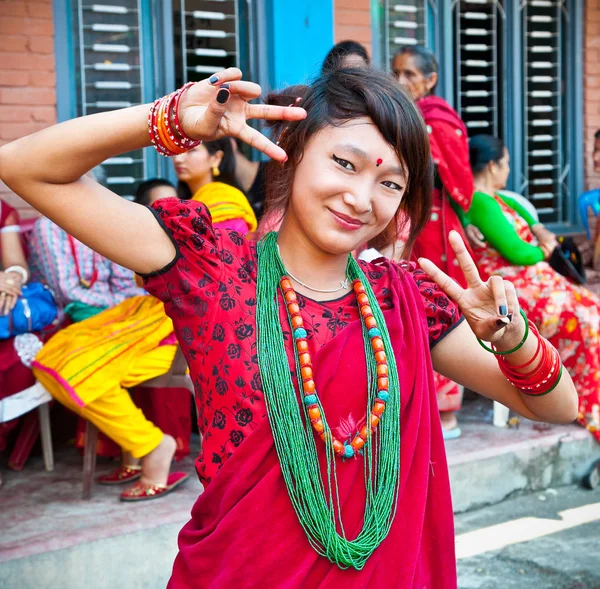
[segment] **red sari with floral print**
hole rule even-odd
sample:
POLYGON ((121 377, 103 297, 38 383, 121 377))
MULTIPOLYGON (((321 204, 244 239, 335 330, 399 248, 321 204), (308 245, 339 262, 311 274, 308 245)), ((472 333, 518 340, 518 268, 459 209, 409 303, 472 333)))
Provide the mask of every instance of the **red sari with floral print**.
MULTIPOLYGON (((203 448, 195 466, 205 489, 192 510, 192 518, 179 535, 179 550, 169 585, 171 589, 202 587, 305 587, 334 588, 395 587, 399 589, 456 589, 456 580, 451 500, 443 440, 435 401, 429 350, 459 322, 458 308, 421 272, 407 266, 362 264, 384 313, 398 363, 401 391, 401 429, 400 484, 397 513, 388 536, 360 570, 342 570, 312 549, 290 502, 279 464, 262 391, 256 350, 256 246, 234 231, 215 231, 203 204, 166 198, 153 205, 158 219, 177 247, 178 255, 165 269, 146 277, 146 288, 165 303, 166 311, 172 319, 194 383, 203 448)), ((317 302, 299 295, 318 391, 329 421, 343 440, 354 435, 365 417, 367 382, 362 330, 355 296, 352 292, 333 301, 317 302)), ((351 538, 362 528, 365 500, 363 460, 337 461, 337 475, 343 523, 351 538)), ((284 304, 279 305, 290 369, 295 380, 291 335, 284 304)), ((324 445, 316 436, 319 458, 324 461, 324 445)))
MULTIPOLYGON (((590 291, 572 282, 558 273, 546 261, 530 266, 513 266, 492 247, 475 249, 475 259, 483 281, 494 275, 499 275, 513 283, 521 306, 540 331, 559 351, 564 365, 568 370, 573 380, 579 396, 579 409, 578 422, 589 430, 600 442, 600 299, 590 291)), ((535 244, 536 240, 525 220, 509 207, 497 196, 496 200, 522 240, 529 244, 535 244)))

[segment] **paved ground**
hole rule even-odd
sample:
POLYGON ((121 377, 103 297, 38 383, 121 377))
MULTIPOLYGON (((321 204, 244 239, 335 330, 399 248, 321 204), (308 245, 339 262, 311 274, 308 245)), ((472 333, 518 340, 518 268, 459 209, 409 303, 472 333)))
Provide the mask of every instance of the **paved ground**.
POLYGON ((499 504, 456 516, 457 551, 459 578, 459 589, 600 589, 600 488, 590 491, 576 487, 564 487, 507 500, 499 504))

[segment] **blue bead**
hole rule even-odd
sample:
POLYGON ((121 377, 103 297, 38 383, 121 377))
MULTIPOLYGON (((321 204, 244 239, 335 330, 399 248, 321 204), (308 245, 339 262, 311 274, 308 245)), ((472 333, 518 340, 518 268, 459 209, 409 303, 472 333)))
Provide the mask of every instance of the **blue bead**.
POLYGON ((294 332, 293 333, 295 339, 300 339, 305 338, 307 337, 307 333, 305 329, 300 327, 301 328, 296 328, 294 332))
POLYGON ((345 445, 345 449, 344 456, 346 458, 352 458, 354 455, 354 449, 351 445, 347 444, 349 445, 345 445))
POLYGON ((311 405, 317 403, 318 400, 316 395, 308 395, 304 397, 304 403, 307 405, 311 405))
POLYGON ((381 400, 385 402, 387 402, 389 399, 389 394, 387 391, 381 390, 382 391, 378 391, 377 397, 381 400))
POLYGON ((368 334, 370 338, 376 337, 380 337, 381 335, 381 333, 379 329, 375 327, 370 329, 369 328, 368 334))

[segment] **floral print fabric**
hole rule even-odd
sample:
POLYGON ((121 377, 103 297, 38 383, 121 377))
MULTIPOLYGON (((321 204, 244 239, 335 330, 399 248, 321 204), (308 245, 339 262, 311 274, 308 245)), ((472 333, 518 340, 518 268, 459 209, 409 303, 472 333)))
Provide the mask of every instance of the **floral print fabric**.
MULTIPOLYGON (((513 283, 516 289, 520 305, 541 332, 559 351, 564 365, 573 379, 579 396, 579 409, 578 422, 589 430, 600 442, 600 299, 588 290, 573 283, 558 273, 544 261, 531 266, 513 266, 494 249, 487 247, 475 249, 476 262, 483 280, 487 280, 491 275, 499 275, 513 283)), ((535 239, 527 223, 500 199, 495 198, 522 240, 530 244, 534 243, 535 239)))

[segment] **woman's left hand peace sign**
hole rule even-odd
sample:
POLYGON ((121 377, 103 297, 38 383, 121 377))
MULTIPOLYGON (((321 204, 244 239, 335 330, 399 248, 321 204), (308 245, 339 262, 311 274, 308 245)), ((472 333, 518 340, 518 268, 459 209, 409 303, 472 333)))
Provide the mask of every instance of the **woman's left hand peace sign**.
POLYGON ((428 259, 420 258, 419 263, 424 272, 452 299, 456 302, 475 335, 482 340, 511 348, 518 344, 523 336, 525 327, 515 289, 512 283, 504 280, 499 276, 491 276, 487 282, 482 281, 475 263, 469 254, 461 237, 455 230, 449 234, 449 242, 456 255, 457 260, 467 282, 467 289, 463 288, 453 280, 428 259))

